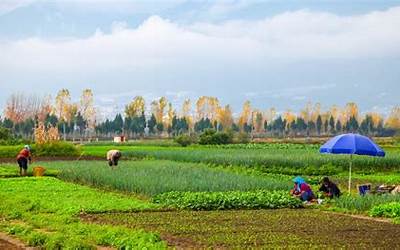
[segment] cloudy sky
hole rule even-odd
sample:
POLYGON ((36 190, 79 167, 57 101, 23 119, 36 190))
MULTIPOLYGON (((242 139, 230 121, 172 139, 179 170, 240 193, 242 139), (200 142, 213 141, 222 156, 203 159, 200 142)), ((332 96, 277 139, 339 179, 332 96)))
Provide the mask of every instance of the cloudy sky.
POLYGON ((68 88, 77 99, 84 88, 93 88, 97 104, 106 115, 119 110, 134 96, 143 95, 149 100, 164 95, 178 105, 186 97, 195 98, 202 95, 217 96, 223 104, 231 104, 237 113, 243 103, 248 98, 257 108, 266 109, 273 106, 282 111, 288 109, 299 110, 308 102, 321 102, 325 108, 333 104, 343 105, 351 100, 357 102, 363 111, 372 110, 386 112, 400 103, 400 1, 349 0, 310 1, 306 0, 224 1, 186 1, 70 0, 0 0, 0 109, 4 108, 7 98, 12 93, 17 92, 55 95, 60 88, 68 88))

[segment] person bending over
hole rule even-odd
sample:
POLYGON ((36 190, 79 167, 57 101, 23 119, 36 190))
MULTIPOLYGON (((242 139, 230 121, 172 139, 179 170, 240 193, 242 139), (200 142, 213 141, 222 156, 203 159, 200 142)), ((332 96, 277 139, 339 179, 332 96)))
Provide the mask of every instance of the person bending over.
POLYGON ((319 189, 320 192, 323 192, 323 195, 326 197, 330 198, 339 197, 341 194, 340 190, 337 186, 336 184, 331 181, 330 181, 328 177, 324 177, 322 180, 322 184, 320 188, 319 189))
POLYGON ((310 186, 306 183, 304 179, 298 176, 297 177, 293 179, 294 184, 294 188, 290 192, 292 196, 296 197, 303 201, 310 201, 314 199, 315 199, 314 193, 312 191, 310 186))
POLYGON ((118 162, 121 157, 121 152, 118 150, 109 150, 107 153, 107 159, 109 166, 113 168, 113 167, 118 165, 118 162))
POLYGON ((28 160, 30 164, 32 160, 31 157, 31 150, 29 145, 25 145, 23 149, 21 150, 17 156, 17 162, 19 166, 20 170, 20 176, 26 176, 27 174, 28 162, 28 160))

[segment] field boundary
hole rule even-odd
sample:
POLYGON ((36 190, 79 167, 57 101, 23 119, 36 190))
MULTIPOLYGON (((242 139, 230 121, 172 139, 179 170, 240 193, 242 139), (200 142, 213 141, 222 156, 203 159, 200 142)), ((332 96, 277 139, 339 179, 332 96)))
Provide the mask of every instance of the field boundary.
POLYGON ((377 218, 364 215, 357 214, 343 213, 330 211, 326 211, 320 210, 322 212, 331 214, 338 215, 346 216, 358 219, 371 220, 369 221, 381 222, 386 223, 393 224, 391 219, 385 218, 377 218))

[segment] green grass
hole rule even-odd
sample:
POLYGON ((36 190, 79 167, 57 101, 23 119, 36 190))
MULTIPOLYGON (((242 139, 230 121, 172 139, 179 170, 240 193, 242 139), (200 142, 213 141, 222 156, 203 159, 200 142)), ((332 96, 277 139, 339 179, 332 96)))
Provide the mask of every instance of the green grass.
POLYGON ((113 170, 109 167, 106 162, 96 161, 62 162, 43 163, 42 165, 48 168, 54 168, 63 169, 58 177, 64 180, 95 186, 138 193, 150 196, 171 191, 242 191, 257 190, 261 189, 266 190, 289 190, 291 186, 290 181, 286 181, 278 178, 270 177, 253 176, 217 169, 210 168, 203 164, 189 163, 183 163, 168 161, 148 160, 150 161, 121 161, 118 167, 113 170))
POLYGON ((34 178, 27 177, 25 178, 16 178, 0 179, 0 216, 3 218, 0 223, 0 229, 21 238, 31 246, 39 246, 49 249, 84 249, 93 248, 97 245, 120 247, 164 247, 164 244, 156 234, 148 233, 141 230, 129 230, 122 227, 105 226, 89 224, 81 222, 78 216, 85 213, 97 213, 109 211, 133 211, 156 208, 156 206, 140 200, 132 196, 110 193, 75 184, 66 183, 51 177, 34 178))

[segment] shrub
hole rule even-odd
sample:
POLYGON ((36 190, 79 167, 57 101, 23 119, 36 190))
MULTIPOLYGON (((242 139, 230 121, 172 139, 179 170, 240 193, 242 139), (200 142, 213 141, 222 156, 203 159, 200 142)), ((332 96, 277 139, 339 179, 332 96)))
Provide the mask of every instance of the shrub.
POLYGON ((176 142, 183 147, 190 146, 188 145, 192 144, 192 138, 190 136, 186 135, 181 135, 174 138, 175 143, 176 142))
POLYGON ((0 127, 0 140, 2 140, 6 141, 10 140, 12 136, 11 135, 11 131, 9 129, 2 127, 0 127))
POLYGON ((369 214, 372 216, 377 217, 386 217, 393 218, 400 217, 400 202, 393 202, 391 203, 383 204, 375 206, 371 209, 369 214))
POLYGON ((241 132, 237 134, 237 142, 242 144, 246 144, 250 142, 250 138, 248 134, 249 133, 241 132))
POLYGON ((297 208, 302 206, 302 202, 298 199, 292 197, 285 191, 266 191, 261 190, 257 191, 251 191, 243 192, 239 191, 221 192, 170 192, 161 194, 154 197, 152 201, 170 207, 195 210, 215 210, 238 209, 259 209, 263 208, 265 209, 288 208, 297 208))
POLYGON ((32 153, 36 156, 79 156, 81 152, 80 153, 80 148, 71 143, 65 142, 50 142, 52 143, 47 143, 38 145, 34 145, 32 149, 32 153))
POLYGON ((206 145, 210 145, 227 144, 232 143, 233 137, 232 133, 222 132, 216 132, 215 130, 211 129, 207 129, 200 135, 199 144, 206 145))

